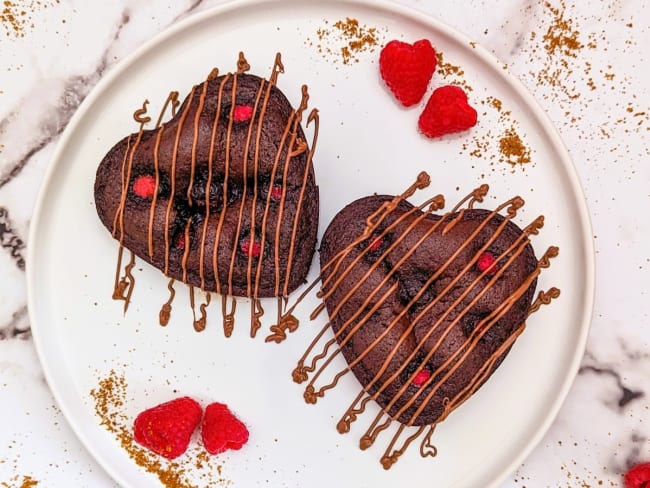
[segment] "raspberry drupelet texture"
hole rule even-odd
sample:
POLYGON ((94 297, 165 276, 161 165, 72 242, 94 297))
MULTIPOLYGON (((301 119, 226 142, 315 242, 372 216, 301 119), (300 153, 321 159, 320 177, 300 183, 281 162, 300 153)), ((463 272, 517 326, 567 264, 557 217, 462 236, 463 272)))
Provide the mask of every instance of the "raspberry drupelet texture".
POLYGON ((425 39, 411 44, 395 40, 389 42, 382 50, 380 56, 380 72, 389 89, 403 106, 408 107, 416 104, 422 100, 436 67, 437 61, 435 51, 429 41, 425 39))

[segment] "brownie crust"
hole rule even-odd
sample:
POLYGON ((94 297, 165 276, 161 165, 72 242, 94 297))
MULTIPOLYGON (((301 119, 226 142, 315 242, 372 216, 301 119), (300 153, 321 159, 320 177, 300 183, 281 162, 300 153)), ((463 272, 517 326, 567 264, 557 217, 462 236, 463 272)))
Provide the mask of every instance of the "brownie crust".
POLYGON ((246 72, 215 77, 195 86, 177 110, 173 118, 156 129, 132 134, 119 141, 102 160, 97 170, 94 191, 97 212, 103 224, 127 249, 173 278, 204 289, 239 296, 267 297, 288 294, 304 282, 315 250, 318 224, 319 198, 309 147, 295 111, 283 93, 272 83, 246 72), (142 175, 156 178, 155 196, 143 199, 133 187, 142 175), (249 107, 248 119, 235 111, 240 107, 249 107), (250 239, 260 246, 251 253, 250 239))
MULTIPOLYGON (((420 215, 419 211, 407 216, 356 263, 354 262, 372 242, 372 238, 351 247, 338 268, 348 273, 338 286, 324 286, 326 308, 330 316, 330 323, 339 343, 346 339, 341 351, 349 364, 361 355, 363 358, 351 369, 368 393, 374 394, 384 385, 376 400, 384 410, 393 399, 398 398, 386 412, 401 422, 413 425, 433 424, 443 416, 446 404, 468 386, 493 354, 498 354, 481 383, 487 380, 508 353, 509 347, 498 355, 499 348, 525 321, 535 291, 536 277, 525 289, 521 288, 537 267, 537 259, 529 242, 492 286, 487 286, 490 276, 482 276, 475 265, 460 273, 504 221, 504 216, 480 209, 466 209, 461 212, 445 216, 446 221, 457 220, 456 224, 442 236, 442 225, 418 246, 417 241, 442 217, 430 214, 416 225, 411 226, 420 215), (421 393, 418 385, 407 383, 414 373, 423 369, 433 373, 443 365, 486 317, 518 291, 519 297, 504 315, 494 322, 463 361, 450 362, 421 393), (362 314, 341 330, 347 320, 361 308, 370 316, 355 333, 348 333, 361 322, 362 314), (416 411, 435 384, 438 389, 416 417, 416 411), (418 392, 418 399, 397 417, 397 413, 418 392), (445 268, 429 287, 424 285, 441 267, 445 268), (383 364, 387 368, 377 381, 371 382, 383 364), (472 238, 474 231, 487 220, 487 225, 472 238), (425 355, 433 348, 435 352, 425 364, 425 355), (413 248, 413 253, 398 266, 398 262, 413 248), (393 274, 384 285, 380 284, 392 269, 393 274), (377 344, 371 345, 381 333, 387 333, 377 344), (399 243, 391 252, 386 251, 397 239, 399 243), (455 258, 451 258, 464 243, 468 243, 455 258), (460 279, 447 291, 443 292, 460 274, 460 279), (458 368, 444 380, 452 365, 458 368), (400 320, 394 321, 407 306, 407 311, 400 320), (409 361, 412 352, 420 348, 415 357, 409 361), (339 312, 332 318, 332 312, 341 305, 339 312), (393 381, 388 379, 402 369, 393 381), (478 279, 479 286, 471 284, 478 279), (470 293, 462 297, 469 287, 470 293)), ((323 236, 320 251, 323 284, 327 282, 334 267, 325 265, 364 234, 367 218, 394 196, 376 195, 360 199, 348 205, 336 215, 323 236)), ((509 220, 488 249, 494 255, 501 255, 521 236, 522 230, 509 220)), ((414 207, 403 199, 384 220, 375 234, 388 227, 414 207)))

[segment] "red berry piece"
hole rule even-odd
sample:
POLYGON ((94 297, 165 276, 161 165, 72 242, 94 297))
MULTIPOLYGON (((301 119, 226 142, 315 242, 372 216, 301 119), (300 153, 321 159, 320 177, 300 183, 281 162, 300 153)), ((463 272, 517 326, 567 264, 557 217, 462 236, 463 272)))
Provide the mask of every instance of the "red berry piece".
POLYGON ((176 244, 176 248, 181 251, 185 249, 185 235, 183 234, 179 234, 177 238, 176 244))
POLYGON ((277 201, 281 200, 283 190, 281 185, 273 185, 270 192, 271 194, 271 199, 277 201))
POLYGON ((249 433, 245 425, 236 417, 232 414, 227 406, 221 403, 215 402, 206 407, 202 425, 202 440, 205 448, 211 454, 218 454, 230 449, 235 450, 239 450, 248 441, 249 433))
POLYGON ((253 112, 253 107, 249 105, 236 105, 233 111, 233 120, 236 122, 243 122, 251 119, 253 112))
POLYGON ((257 241, 253 241, 251 244, 250 238, 245 238, 247 239, 242 240, 240 244, 240 248, 242 252, 245 256, 251 256, 254 258, 258 258, 261 253, 261 244, 257 241))
POLYGON ((148 199, 152 198, 156 191, 156 182, 154 177, 150 175, 141 175, 136 178, 133 184, 133 192, 139 197, 144 199, 148 199))
POLYGON ((498 265, 496 263, 496 259, 491 253, 486 251, 481 254, 477 262, 478 269, 482 272, 487 272, 488 275, 494 275, 498 269, 498 265))
POLYGON ((624 478, 624 484, 625 488, 650 488, 650 462, 640 464, 636 465, 629 469, 624 478))
POLYGON ((383 239, 379 238, 375 238, 369 245, 369 249, 371 252, 375 252, 379 250, 383 243, 383 239))
POLYGON ((382 50, 380 54, 380 74, 390 90, 403 106, 408 107, 418 103, 423 97, 437 65, 436 53, 430 42, 425 39, 410 44, 395 40, 389 42, 382 50))
POLYGON ((417 373, 412 382, 413 385, 419 388, 420 387, 429 379, 431 375, 430 371, 426 369, 422 369, 417 373))
POLYGON ((476 125, 477 121, 477 113, 475 109, 469 105, 467 96, 463 89, 457 86, 449 85, 438 88, 434 91, 426 105, 424 110, 420 116, 418 125, 422 133, 426 136, 432 138, 439 137, 449 134, 467 130, 476 125))
POLYGON ((168 459, 173 459, 184 453, 188 447, 191 437, 201 420, 202 410, 199 404, 191 398, 183 397, 159 405, 144 411, 137 416, 134 423, 134 438, 136 442, 148 449, 168 459))

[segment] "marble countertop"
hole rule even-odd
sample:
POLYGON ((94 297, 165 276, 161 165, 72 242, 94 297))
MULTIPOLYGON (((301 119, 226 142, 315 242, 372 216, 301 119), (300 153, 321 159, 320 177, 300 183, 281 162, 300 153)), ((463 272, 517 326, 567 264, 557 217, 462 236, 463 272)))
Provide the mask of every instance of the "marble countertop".
MULTIPOLYGON (((632 464, 650 460, 650 403, 648 398, 650 371, 650 329, 647 325, 650 284, 650 220, 650 91, 647 47, 650 43, 650 5, 643 0, 598 0, 590 2, 515 0, 428 1, 400 0, 404 4, 436 16, 493 52, 530 90, 554 122, 573 159, 585 193, 592 220, 596 253, 597 279, 595 307, 589 339, 578 376, 551 429, 523 464, 505 482, 502 487, 623 487, 622 474, 632 464)), ((13 0, 0 5, 0 265, 0 487, 65 486, 109 487, 115 485, 77 440, 48 389, 32 341, 26 301, 25 265, 28 230, 39 186, 59 138, 77 107, 108 69, 154 35, 184 17, 223 2, 216 0, 185 0, 86 2, 75 0, 13 0)))

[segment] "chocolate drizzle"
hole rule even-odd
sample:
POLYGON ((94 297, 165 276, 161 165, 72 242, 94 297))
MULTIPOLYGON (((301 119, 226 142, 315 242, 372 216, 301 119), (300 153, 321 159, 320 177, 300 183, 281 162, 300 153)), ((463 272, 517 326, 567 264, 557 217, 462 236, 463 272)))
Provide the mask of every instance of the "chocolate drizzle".
POLYGON ((237 73, 241 74, 249 70, 250 70, 250 66, 245 57, 243 52, 240 52, 238 57, 237 68, 237 73))
POLYGON ((172 303, 175 296, 175 290, 173 287, 174 279, 170 279, 167 287, 170 293, 169 297, 167 301, 161 308, 159 315, 159 322, 162 327, 168 325, 171 314, 172 307, 172 303))
POLYGON ((126 150, 121 160, 121 189, 119 205, 112 216, 112 236, 120 242, 113 298, 125 301, 124 311, 128 308, 135 282, 132 272, 135 262, 134 251, 122 273, 126 235, 124 216, 138 205, 146 205, 146 255, 137 254, 159 267, 169 278, 169 298, 160 309, 159 321, 162 326, 169 324, 175 291, 173 285, 175 279, 190 284, 190 299, 195 330, 203 330, 207 324, 207 307, 211 301, 210 291, 222 295, 222 319, 224 334, 227 338, 234 330, 236 303, 235 294, 251 299, 250 334, 254 338, 261 326, 265 309, 260 297, 269 296, 269 285, 278 298, 277 324, 271 326, 272 336, 266 342, 279 342, 298 327, 298 321, 286 308, 288 295, 297 285, 293 267, 302 215, 307 213, 302 204, 308 185, 314 188, 313 159, 319 123, 317 110, 311 110, 306 124, 315 126, 311 148, 304 139, 301 123, 309 97, 307 87, 303 85, 299 107, 288 110, 277 140, 269 142, 275 152, 269 160, 269 143, 265 119, 270 108, 276 114, 285 109, 278 102, 277 80, 284 69, 280 53, 276 54, 269 81, 260 78, 251 105, 242 105, 251 90, 250 64, 240 51, 234 73, 220 75, 215 67, 200 85, 193 87, 181 107, 177 91, 170 92, 155 123, 155 135, 144 127, 152 121, 147 112, 148 99, 133 113, 140 130, 125 139, 126 150), (153 171, 145 172, 141 195, 135 189, 135 181, 142 176, 142 160, 150 162, 153 171), (242 133, 242 127, 245 133, 243 152, 233 151, 234 132, 242 133), (194 287, 206 291, 206 299, 196 312, 194 287), (245 283, 235 282, 235 269, 244 258, 245 283), (261 270, 272 266, 276 281, 269 284, 261 270), (285 220, 291 225, 287 238, 280 232, 285 220), (233 214, 235 233, 226 237, 224 229, 233 227, 233 214), (168 111, 174 120, 164 122, 168 111), (189 165, 189 177, 184 173, 189 165), (299 203, 292 202, 299 195, 299 203))
MULTIPOLYGON (((399 313, 360 349, 357 345, 354 354, 346 358, 348 364, 342 371, 330 373, 334 358, 339 355, 380 308, 390 305, 390 298, 398 295, 398 282, 392 278, 429 237, 435 233, 445 235, 452 231, 488 192, 488 185, 482 185, 468 195, 451 211, 436 219, 427 217, 444 206, 444 197, 437 195, 419 206, 395 212, 402 202, 418 189, 429 185, 428 175, 421 173, 417 182, 402 195, 386 200, 367 218, 362 232, 321 266, 321 288, 317 296, 326 300, 336 294, 336 301, 328 305, 329 321, 309 345, 292 373, 293 380, 298 383, 308 382, 303 395, 307 403, 315 403, 383 343, 380 367, 372 372, 356 397, 335 426, 340 433, 347 433, 362 414, 371 400, 379 402, 381 409, 360 438, 360 449, 367 449, 397 420, 398 426, 379 461, 388 470, 417 439, 421 439, 419 450, 421 457, 436 456, 437 450, 431 441, 435 426, 466 400, 488 379, 525 327, 525 322, 518 326, 493 350, 468 381, 453 395, 443 397, 439 413, 432 423, 421 423, 420 416, 435 396, 447 391, 447 385, 482 341, 486 340, 495 326, 535 284, 541 270, 550 266, 550 259, 558 255, 558 247, 551 246, 521 283, 490 312, 478 319, 463 341, 455 340, 453 350, 432 363, 451 332, 482 298, 486 296, 530 244, 530 235, 537 235, 544 222, 543 216, 536 218, 504 248, 496 248, 495 244, 525 202, 519 197, 512 198, 484 216, 409 299, 403 302, 399 313), (385 271, 384 277, 373 280, 372 288, 364 289, 363 302, 352 313, 349 301, 381 266, 385 271), (402 346, 424 320, 432 322, 405 357, 402 346), (426 295, 437 280, 472 249, 456 274, 448 276, 432 296, 426 295), (479 259, 489 250, 494 253, 495 266, 481 269, 479 259), (385 338, 396 331, 400 335, 389 351, 385 351, 385 338), (416 380, 421 368, 413 364, 438 365, 416 380), (478 246, 473 244, 479 234, 486 232, 491 229, 478 246), (365 274, 358 274, 361 261, 368 263, 365 274), (405 250, 405 241, 412 235, 420 236, 414 244, 411 239, 405 250), (318 381, 328 372, 332 378, 325 382, 318 381), (353 276, 354 282, 341 289, 344 282, 353 276), (331 327, 335 336, 325 340, 331 327), (347 306, 345 320, 338 317, 347 306), (390 266, 385 266, 388 256, 393 256, 390 266), (415 227, 427 230, 414 234, 415 227), (431 319, 435 306, 439 312, 431 319), (403 254, 394 254, 400 246, 403 254)), ((559 289, 553 288, 541 292, 528 308, 525 318, 560 295, 559 289)), ((312 320, 324 309, 320 304, 311 315, 312 320)))
POLYGON ((227 309, 227 305, 228 295, 222 295, 222 304, 223 326, 224 334, 226 337, 230 337, 232 333, 234 328, 235 314, 237 302, 235 297, 231 297, 231 307, 229 312, 227 309))
POLYGON ((194 287, 190 285, 189 287, 190 299, 190 305, 192 310, 193 316, 193 324, 195 331, 200 332, 204 330, 206 326, 207 314, 206 310, 209 305, 211 301, 211 295, 208 293, 206 293, 206 299, 205 303, 202 303, 199 308, 200 312, 200 316, 197 320, 195 304, 195 291, 194 287))
MULTIPOLYGON (((243 222, 243 214, 245 206, 245 201, 242 197, 239 207, 236 232, 235 235, 235 242, 232 248, 230 258, 230 263, 228 275, 228 294, 233 295, 233 277, 235 266, 235 261, 240 243, 240 239, 243 222)), ((248 164, 250 144, 255 120, 251 119, 248 128, 243 159, 243 174, 248 175, 248 164)), ((246 284, 246 294, 250 297, 250 269, 254 244, 256 237, 252 228, 248 243, 248 248, 245 250, 248 257, 248 264, 247 266, 249 279, 246 284)), ((258 113, 259 103, 264 87, 264 81, 262 81, 257 92, 253 108, 253 114, 258 113)), ((264 105, 259 115, 258 127, 261 128, 266 106, 264 105)), ((248 178, 243 178, 243 194, 247 195, 248 178)), ((254 165, 255 179, 257 176, 257 159, 254 165)), ((235 103, 233 99, 231 114, 235 108, 235 103)), ((254 212, 255 205, 253 203, 252 210, 254 212)), ((254 152, 257 153, 257 145, 254 152)), ((253 197, 255 200, 256 196, 254 193, 253 197)), ((272 85, 268 84, 269 88, 272 85)))
MULTIPOLYGON (((225 152, 224 186, 223 189, 224 195, 228 195, 230 162, 231 139, 233 123, 233 114, 235 106, 235 100, 237 85, 237 77, 236 73, 233 77, 230 105, 231 103, 231 108, 229 113, 225 152)), ((214 276, 218 275, 218 252, 222 234, 222 228, 225 217, 228 204, 228 199, 225 197, 219 217, 216 235, 216 242, 213 251, 212 259, 214 276)), ((211 142, 210 167, 212 166, 214 154, 212 150, 214 147, 215 141, 214 137, 216 132, 219 117, 215 113, 215 119, 213 135, 211 142)), ((224 311, 223 318, 223 323, 224 331, 229 331, 226 335, 228 338, 232 332, 232 328, 230 324, 226 325, 226 314, 224 311)), ((221 99, 222 93, 226 80, 230 75, 226 75, 223 79, 219 91, 219 104, 221 104, 221 99)), ((216 290, 218 294, 222 294, 221 283, 217 278, 216 283, 216 290)), ((225 297, 222 308, 225 312, 225 297)), ((234 314, 232 319, 234 322, 234 314)))
POLYGON ((131 137, 128 138, 127 146, 122 163, 122 192, 119 206, 117 208, 113 221, 112 234, 115 238, 119 222, 119 245, 114 286, 112 297, 115 300, 120 300, 124 301, 124 314, 128 309, 135 284, 135 278, 132 273, 135 263, 135 255, 131 250, 129 262, 126 266, 124 271, 124 275, 120 278, 124 248, 124 215, 126 203, 126 197, 132 172, 134 154, 142 138, 144 126, 152 119, 146 115, 149 101, 145 100, 140 108, 135 111, 133 115, 134 120, 140 125, 135 142, 132 147, 130 143, 131 137))
MULTIPOLYGON (((294 252, 296 243, 296 235, 298 227, 298 219, 301 213, 302 205, 304 200, 306 187, 313 156, 317 142, 319 130, 319 117, 317 109, 313 109, 310 113, 307 120, 307 128, 312 122, 314 125, 314 134, 311 147, 303 174, 302 184, 298 200, 298 207, 294 216, 294 220, 292 228, 292 233, 290 242, 289 257, 287 264, 286 277, 284 281, 284 286, 282 296, 288 296, 288 285, 289 287, 294 252)), ((297 142, 300 147, 291 155, 298 155, 308 147, 305 142, 298 140, 297 142)), ((301 109, 306 109, 308 96, 307 95, 307 87, 303 85, 303 96, 304 106, 301 102, 301 109)))
MULTIPOLYGON (((173 196, 175 193, 176 179, 176 167, 180 140, 182 128, 190 109, 192 105, 191 101, 193 97, 196 87, 193 87, 189 96, 190 103, 188 103, 181 115, 180 121, 176 132, 172 155, 170 175, 171 175, 171 187, 170 192, 173 196)), ((170 198, 167 205, 165 217, 165 229, 164 233, 165 241, 165 247, 164 274, 169 274, 170 235, 170 217, 173 203, 173 199, 170 198)), ((184 272, 183 273, 185 279, 186 275, 185 270, 183 265, 184 272)))
MULTIPOLYGON (((206 182, 205 217, 203 225, 199 261, 199 269, 201 284, 201 289, 205 288, 205 245, 207 234, 209 218, 211 213, 210 200, 212 190, 213 170, 213 166, 215 154, 215 141, 218 127, 219 117, 215 117, 212 125, 212 129, 210 143, 208 159, 208 177, 206 182)), ((220 113, 221 111, 225 82, 229 79, 229 75, 226 75, 219 87, 216 112, 220 113)), ((215 68, 208 77, 208 80, 216 79, 218 72, 215 68)), ((216 273, 216 263, 213 267, 213 272, 216 273)), ((217 281, 217 288, 220 292, 220 286, 217 281)))

